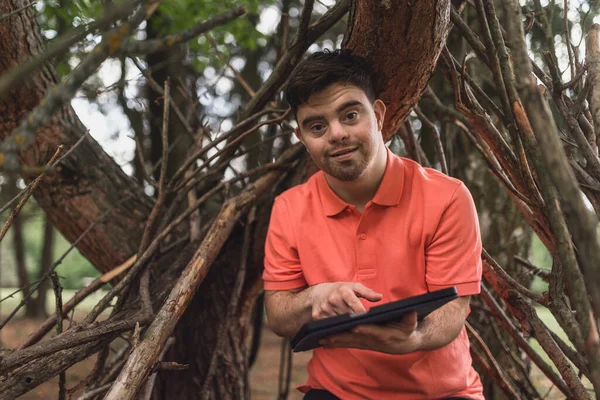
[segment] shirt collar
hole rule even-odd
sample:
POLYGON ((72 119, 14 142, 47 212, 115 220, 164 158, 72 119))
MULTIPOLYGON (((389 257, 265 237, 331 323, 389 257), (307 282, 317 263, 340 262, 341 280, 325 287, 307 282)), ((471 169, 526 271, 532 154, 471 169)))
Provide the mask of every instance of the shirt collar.
MULTIPOLYGON (((372 200, 373 203, 385 206, 393 206, 399 204, 403 189, 404 175, 404 167, 401 159, 394 154, 387 147, 387 160, 386 167, 383 178, 375 195, 372 200)), ((330 187, 326 180, 325 175, 322 170, 317 173, 317 184, 319 189, 321 201, 326 215, 330 217, 338 214, 350 205, 338 197, 330 187)))

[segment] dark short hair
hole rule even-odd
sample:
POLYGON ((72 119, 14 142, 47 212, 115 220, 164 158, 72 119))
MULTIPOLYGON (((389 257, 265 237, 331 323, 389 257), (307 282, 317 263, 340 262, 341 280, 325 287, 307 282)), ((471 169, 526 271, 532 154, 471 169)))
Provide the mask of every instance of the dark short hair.
POLYGON ((372 73, 372 67, 368 61, 360 56, 352 55, 350 50, 337 50, 332 51, 326 50, 311 54, 300 62, 293 71, 289 79, 286 89, 286 98, 295 115, 299 106, 306 103, 313 94, 323 91, 331 85, 336 83, 351 84, 363 90, 372 103, 375 99, 375 94, 372 73))

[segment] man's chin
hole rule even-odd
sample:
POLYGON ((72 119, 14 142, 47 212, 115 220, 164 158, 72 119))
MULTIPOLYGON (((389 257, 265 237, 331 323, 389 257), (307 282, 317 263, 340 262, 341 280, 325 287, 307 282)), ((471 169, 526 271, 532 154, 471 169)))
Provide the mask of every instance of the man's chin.
POLYGON ((362 174, 358 171, 353 170, 351 171, 342 171, 334 169, 327 169, 323 171, 328 175, 340 181, 349 182, 351 182, 357 180, 361 175, 362 174))

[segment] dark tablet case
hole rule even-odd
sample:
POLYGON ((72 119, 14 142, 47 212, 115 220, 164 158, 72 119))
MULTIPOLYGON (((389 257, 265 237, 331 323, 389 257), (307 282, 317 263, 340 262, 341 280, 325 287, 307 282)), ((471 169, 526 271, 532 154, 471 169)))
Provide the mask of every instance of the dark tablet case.
POLYGON ((305 323, 290 342, 294 352, 300 352, 320 347, 319 341, 326 336, 347 331, 358 325, 367 324, 379 324, 399 321, 405 314, 416 311, 420 321, 437 308, 458 297, 456 287, 452 287, 434 291, 373 307, 367 312, 355 314, 346 314, 305 323))

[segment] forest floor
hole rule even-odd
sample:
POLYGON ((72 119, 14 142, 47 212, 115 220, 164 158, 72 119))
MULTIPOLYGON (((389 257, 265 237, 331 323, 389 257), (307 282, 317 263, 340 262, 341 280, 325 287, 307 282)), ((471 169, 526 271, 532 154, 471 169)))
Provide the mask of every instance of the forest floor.
MULTIPOLYGON (((280 355, 282 339, 273 334, 268 328, 263 327, 261 346, 255 363, 250 372, 251 391, 253 400, 277 400, 279 376, 280 355)), ((20 318, 11 320, 0 332, 0 344, 6 348, 14 348, 28 337, 39 325, 41 321, 20 318)), ((288 399, 293 400, 301 399, 302 394, 296 390, 296 386, 303 384, 307 376, 306 365, 311 355, 309 351, 304 353, 294 353, 292 360, 292 373, 288 399)), ((66 373, 67 388, 72 388, 85 379, 93 367, 96 357, 92 356, 70 368, 66 373)), ((58 398, 58 377, 37 387, 19 398, 20 400, 54 399, 58 398)), ((537 369, 533 369, 532 376, 534 383, 542 394, 546 394, 545 399, 565 399, 556 388, 551 388, 547 379, 537 369)), ((71 398, 76 399, 82 394, 80 390, 73 393, 71 398)), ((86 315, 82 313, 81 318, 86 315)))

